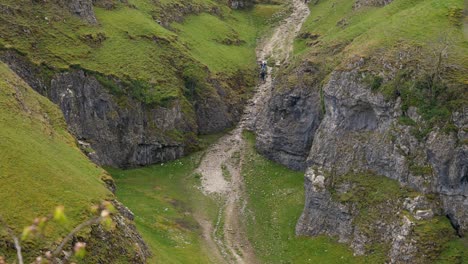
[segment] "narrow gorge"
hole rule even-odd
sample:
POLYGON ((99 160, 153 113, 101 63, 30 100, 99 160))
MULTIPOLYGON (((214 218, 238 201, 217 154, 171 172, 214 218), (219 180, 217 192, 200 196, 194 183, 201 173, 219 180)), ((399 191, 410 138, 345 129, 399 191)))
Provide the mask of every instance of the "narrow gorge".
POLYGON ((13 263, 358 263, 468 263, 468 68, 467 9, 462 0, 341 0, 69 0, 1 0, 0 5, 0 179, 0 264, 13 263), (262 62, 266 62, 265 80, 260 77, 262 62))

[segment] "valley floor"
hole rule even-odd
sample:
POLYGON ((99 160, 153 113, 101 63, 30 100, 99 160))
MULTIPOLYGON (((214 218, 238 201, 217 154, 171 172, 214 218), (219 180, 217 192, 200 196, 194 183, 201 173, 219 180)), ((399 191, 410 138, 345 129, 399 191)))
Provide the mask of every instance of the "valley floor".
MULTIPOLYGON (((352 257, 352 252, 345 246, 325 237, 307 238, 295 237, 294 228, 304 204, 303 175, 268 161, 255 152, 253 136, 246 131, 254 124, 257 115, 270 96, 273 69, 269 66, 267 79, 258 86, 255 94, 246 107, 243 118, 236 128, 218 139, 205 151, 177 161, 146 168, 126 171, 110 170, 118 185, 117 197, 135 213, 137 226, 154 251, 154 262, 163 263, 269 263, 309 263, 326 261, 328 263, 358 263, 364 259, 352 257)), ((293 13, 273 31, 272 36, 262 41, 257 50, 258 60, 267 60, 276 67, 288 61, 294 39, 309 14, 308 7, 300 0, 293 0, 293 13)))
MULTIPOLYGON (((220 246, 219 251, 226 254, 218 253, 218 243, 210 244, 209 239, 203 236, 203 227, 197 223, 197 219, 205 219, 208 225, 215 227, 209 237, 215 241, 223 241, 227 232, 234 236, 236 230, 226 228, 226 199, 220 194, 203 195, 201 175, 196 171, 205 153, 199 152, 185 158, 172 162, 139 169, 127 170, 109 169, 118 186, 117 197, 133 211, 138 229, 151 248, 154 255, 150 263, 236 263, 235 256, 229 254, 229 248, 220 246)), ((264 158, 254 150, 254 135, 244 132, 242 136, 245 141, 242 151, 242 156, 234 155, 238 160, 242 159, 241 175, 245 183, 243 197, 239 200, 247 202, 239 215, 241 227, 245 228, 246 234, 255 254, 255 261, 262 263, 365 263, 376 259, 372 256, 366 259, 354 257, 351 250, 346 246, 326 237, 308 238, 295 236, 294 229, 304 205, 303 174, 288 169, 264 158)))

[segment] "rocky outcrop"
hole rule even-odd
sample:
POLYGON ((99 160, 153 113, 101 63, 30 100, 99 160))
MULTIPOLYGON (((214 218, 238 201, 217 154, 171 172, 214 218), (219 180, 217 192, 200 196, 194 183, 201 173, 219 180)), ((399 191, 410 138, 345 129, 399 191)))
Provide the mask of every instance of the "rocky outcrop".
POLYGON ((256 146, 258 151, 269 158, 296 170, 303 170, 307 167, 305 162, 312 143, 315 132, 319 125, 323 114, 320 99, 320 91, 317 87, 317 83, 310 80, 307 76, 314 76, 319 73, 315 65, 304 65, 299 70, 291 74, 294 79, 301 80, 288 88, 288 77, 280 79, 273 84, 273 89, 271 98, 259 115, 262 118, 257 118, 255 126, 257 133, 257 141, 256 146))
MULTIPOLYGON (((291 89, 275 87, 268 111, 262 112, 264 121, 257 124, 258 149, 268 157, 292 168, 306 168, 305 178, 306 200, 305 208, 296 228, 298 235, 315 235, 324 234, 338 237, 339 241, 349 243, 357 254, 367 254, 374 244, 383 244, 390 263, 432 261, 434 256, 428 253, 421 254, 417 252, 437 252, 436 246, 417 240, 422 236, 415 227, 449 218, 455 230, 445 230, 448 236, 465 235, 468 230, 468 182, 467 135, 468 109, 461 109, 453 114, 453 122, 458 132, 446 132, 436 127, 424 138, 416 138, 412 125, 406 125, 399 121, 403 114, 400 98, 388 100, 381 94, 371 90, 361 70, 364 60, 332 72, 323 87, 323 101, 326 110, 323 119, 317 117, 320 107, 320 96, 303 96, 319 89, 312 86, 295 86, 291 89), (364 204, 351 197, 358 197, 359 192, 372 193, 368 188, 374 187, 356 183, 360 174, 372 175, 363 182, 370 182, 381 175, 397 183, 394 193, 380 203, 364 204), (304 157, 305 148, 309 152, 303 167, 297 165, 297 156, 304 157), (288 152, 280 159, 269 152, 288 152), (415 192, 419 195, 417 201, 407 202, 415 192), (363 219, 363 212, 375 211, 363 219), (399 192, 400 188, 409 188, 409 192, 399 192), (308 129, 313 124, 319 124, 318 128, 308 129), (299 144, 301 137, 311 141, 303 141, 299 144), (289 153, 302 153, 296 156, 289 153)), ((425 122, 413 106, 404 113, 415 122, 425 122)), ((387 186, 382 186, 378 192, 386 191, 387 186)), ((368 196, 362 197, 363 201, 370 200, 368 196)))
MULTIPOLYGON (((394 102, 385 100, 381 94, 373 93, 361 80, 357 69, 352 71, 334 72, 324 89, 324 97, 326 108, 326 115, 315 135, 308 159, 309 164, 332 171, 339 175, 357 170, 364 171, 372 171, 379 175, 386 176, 423 193, 437 193, 453 202, 451 206, 443 209, 448 214, 456 204, 465 209, 458 212, 468 213, 468 202, 465 198, 468 194, 468 185, 466 181, 468 170, 468 163, 466 158, 468 147, 464 144, 456 144, 466 140, 466 135, 442 132, 435 128, 423 142, 419 141, 410 131, 410 127, 402 125, 398 122, 398 118, 402 115, 399 98, 394 102), (417 168, 429 168, 423 172, 417 168)), ((456 113, 459 119, 458 124, 458 131, 464 131, 468 117, 465 113, 456 113)), ((465 221, 466 217, 461 217, 461 230, 468 231, 468 226, 465 221)))
MULTIPOLYGON (((83 151, 96 163, 102 165, 121 167, 143 166, 173 160, 183 156, 196 147, 198 133, 205 134, 220 132, 232 126, 239 120, 243 103, 242 99, 229 99, 236 97, 230 87, 225 87, 215 80, 210 81, 214 88, 210 91, 207 87, 202 94, 195 94, 193 105, 183 99, 176 99, 164 106, 143 103, 125 92, 134 88, 115 78, 99 75, 79 69, 56 73, 48 69, 34 65, 25 58, 12 51, 5 51, 0 53, 0 60, 6 63, 34 89, 58 105, 64 114, 69 129, 76 138, 83 151), (111 83, 113 87, 106 87, 105 83, 111 83)), ((238 89, 242 90, 240 83, 238 89)), ((246 80, 238 80, 242 83, 246 80)))
POLYGON ((93 0, 56 0, 58 4, 66 8, 73 14, 81 18, 91 24, 97 24, 98 22, 95 15, 93 7, 93 0))
POLYGON ((358 9, 369 6, 373 6, 378 7, 385 6, 394 1, 392 0, 357 0, 353 6, 353 9, 358 9))
POLYGON ((4 61, 20 76, 24 79, 36 90, 49 98, 61 108, 70 130, 79 141, 85 146, 87 153, 97 164, 123 167, 149 165, 179 158, 185 154, 194 137, 197 132, 197 128, 192 116, 184 112, 182 102, 176 100, 168 107, 153 106, 148 105, 126 96, 119 97, 115 96, 92 75, 80 70, 75 70, 44 76, 38 68, 31 64, 24 58, 19 56, 12 52, 5 52, 0 58, 4 61))
POLYGON ((177 133, 190 133, 196 131, 196 127, 190 124, 183 112, 181 103, 177 101, 167 108, 149 106, 129 98, 120 98, 124 102, 119 102, 92 76, 78 69, 78 71, 57 74, 52 80, 48 94, 49 98, 60 106, 71 131, 78 139, 88 142, 97 155, 99 164, 115 166, 136 166, 147 165, 175 159, 184 155, 186 144, 168 136, 167 133, 174 133, 174 137, 178 136, 177 133))
POLYGON ((242 113, 244 101, 239 95, 245 87, 249 85, 247 80, 243 78, 243 73, 239 73, 234 75, 227 80, 211 79, 209 82, 213 89, 207 87, 204 91, 200 91, 195 97, 194 108, 196 115, 199 134, 206 134, 223 132, 228 128, 234 127, 236 123, 240 120, 242 113))
POLYGON ((247 8, 253 6, 254 2, 255 1, 249 0, 229 0, 229 6, 234 9, 242 9, 247 8))
POLYGON ((148 247, 141 236, 138 232, 133 222, 133 213, 125 206, 116 200, 112 200, 112 204, 116 207, 116 213, 111 217, 115 226, 112 231, 101 225, 92 226, 91 231, 88 238, 85 239, 87 246, 89 257, 85 258, 86 263, 115 263, 121 261, 129 263, 142 264, 147 263, 147 258, 152 255, 148 247))
POLYGON ((222 12, 219 7, 219 6, 202 2, 192 1, 186 1, 182 4, 178 2, 169 2, 162 4, 158 3, 159 11, 153 13, 153 19, 163 26, 167 28, 171 28, 171 23, 176 22, 182 23, 187 15, 195 15, 204 12, 219 16, 223 13, 222 12))

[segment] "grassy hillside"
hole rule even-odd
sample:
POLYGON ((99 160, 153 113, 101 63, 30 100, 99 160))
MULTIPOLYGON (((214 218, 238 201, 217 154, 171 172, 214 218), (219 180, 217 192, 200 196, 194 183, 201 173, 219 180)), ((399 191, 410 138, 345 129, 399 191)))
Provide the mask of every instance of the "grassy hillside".
MULTIPOLYGON (((385 6, 355 6, 356 0, 335 1, 321 0, 309 3, 311 13, 295 42, 295 60, 286 72, 292 71, 296 66, 305 61, 314 65, 319 69, 318 82, 326 83, 328 74, 335 70, 350 69, 359 64, 364 80, 373 91, 382 93, 388 100, 394 100, 399 96, 402 101, 402 109, 404 113, 411 106, 416 106, 425 124, 415 124, 414 134, 420 139, 424 138, 434 126, 442 127, 448 131, 453 129, 450 116, 453 111, 457 111, 468 104, 468 78, 466 74, 468 70, 468 42, 464 33, 463 18, 464 0, 450 0, 444 1, 430 0, 426 1, 396 0, 385 6)), ((298 82, 291 78, 289 85, 293 86, 298 82)))
MULTIPOLYGON (((2 204, 0 208, 0 214, 16 233, 21 233, 23 227, 32 224, 33 218, 49 215, 57 205, 63 205, 70 220, 68 224, 64 226, 51 225, 46 232, 47 242, 30 241, 25 244, 25 255, 30 257, 37 253, 37 248, 49 248, 51 242, 67 233, 70 229, 90 216, 89 207, 113 196, 106 188, 101 178, 107 176, 104 171, 90 162, 87 158, 78 148, 73 137, 67 132, 66 125, 60 110, 47 99, 39 95, 28 86, 5 65, 0 62, 0 179, 1 185, 0 200, 2 204)), ((13 256, 15 250, 1 242, 0 247, 0 255, 13 256)), ((2 241, 11 241, 1 226, 0 235, 2 241)))
MULTIPOLYGON (((118 186, 117 197, 136 214, 135 222, 139 231, 154 253, 154 258, 148 262, 153 263, 217 263, 216 259, 205 245, 201 235, 201 229, 195 219, 195 215, 200 214, 209 219, 216 219, 219 205, 217 200, 203 195, 198 188, 201 180, 192 173, 197 167, 201 157, 201 153, 196 153, 187 157, 168 163, 132 170, 108 169, 114 178, 118 186)), ((216 140, 219 136, 204 136, 203 141, 205 145, 216 140)))
MULTIPOLYGON (((441 1, 433 0, 425 1, 395 0, 387 6, 380 7, 376 6, 363 6, 358 8, 354 7, 355 0, 337 1, 321 0, 314 4, 309 4, 312 13, 302 28, 302 33, 309 33, 315 35, 296 40, 296 54, 307 52, 327 51, 331 52, 335 49, 334 54, 338 54, 337 49, 342 52, 346 59, 356 55, 361 56, 374 55, 376 51, 390 50, 394 48, 403 48, 408 46, 419 47, 426 51, 431 48, 430 44, 443 40, 442 38, 447 38, 451 41, 450 54, 459 54, 467 49, 467 43, 463 35, 463 18, 462 14, 464 5, 462 0, 455 0, 441 1)), ((454 55, 453 59, 457 59, 454 55)))
POLYGON ((135 221, 139 231, 154 253, 154 258, 149 263, 213 263, 210 259, 210 253, 203 243, 200 228, 194 218, 194 212, 199 210, 201 206, 205 209, 203 213, 210 214, 215 218, 217 206, 215 202, 206 197, 196 188, 197 180, 191 173, 196 167, 199 156, 195 155, 162 165, 157 165, 140 169, 125 171, 110 169, 111 174, 115 177, 118 188, 117 195, 122 202, 126 204, 136 215, 135 221))
POLYGON ((0 4, 2 8, 9 11, 0 13, 0 47, 15 49, 26 55, 37 64, 45 64, 58 70, 67 69, 72 66, 107 75, 115 76, 130 83, 139 95, 139 99, 148 103, 159 103, 165 100, 181 97, 184 86, 184 74, 186 70, 195 69, 205 79, 221 72, 229 77, 238 71, 251 71, 248 78, 252 79, 255 75, 256 58, 254 50, 259 31, 266 26, 268 18, 279 9, 267 5, 248 11, 231 11, 225 3, 208 0, 174 1, 129 0, 128 4, 110 0, 110 6, 96 4, 94 8, 99 25, 91 25, 72 15, 52 1, 31 3, 25 0, 18 1, 6 0, 0 4))

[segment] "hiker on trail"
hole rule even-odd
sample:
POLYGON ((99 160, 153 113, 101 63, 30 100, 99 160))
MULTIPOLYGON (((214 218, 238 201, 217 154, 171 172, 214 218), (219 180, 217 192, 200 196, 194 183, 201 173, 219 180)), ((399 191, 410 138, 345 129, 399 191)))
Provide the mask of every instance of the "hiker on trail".
POLYGON ((267 63, 266 61, 262 61, 261 64, 261 69, 260 76, 263 81, 265 81, 267 72, 267 63))

